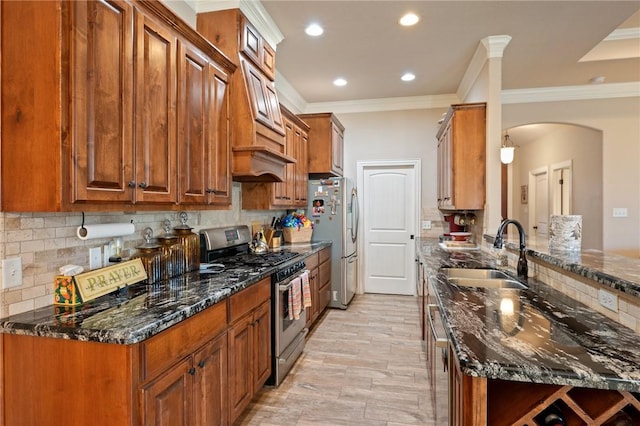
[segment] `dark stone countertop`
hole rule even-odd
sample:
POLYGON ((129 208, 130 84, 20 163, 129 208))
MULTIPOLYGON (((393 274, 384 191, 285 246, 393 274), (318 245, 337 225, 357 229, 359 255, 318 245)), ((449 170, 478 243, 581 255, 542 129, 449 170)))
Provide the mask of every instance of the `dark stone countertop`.
MULTIPOLYGON (((531 278, 527 280, 527 290, 460 287, 450 284, 443 273, 438 271, 443 267, 495 267, 495 258, 482 251, 445 251, 439 248, 436 239, 418 239, 416 248, 418 257, 427 268, 450 342, 459 360, 463 373, 472 376, 515 381, 564 385, 592 388, 640 391, 640 335, 543 283, 531 278), (501 304, 513 305, 512 315, 502 313, 501 304)), ((505 270, 513 276, 515 271, 505 270)))
MULTIPOLYGON (((585 249, 575 252, 566 252, 548 249, 548 240, 528 236, 526 243, 527 248, 526 255, 529 260, 540 261, 626 293, 633 297, 640 297, 640 260, 594 249, 585 249)), ((513 237, 505 241, 505 247, 517 252, 519 247, 519 240, 513 237)), ((484 235, 484 239, 492 244, 495 236, 484 235)))
MULTIPOLYGON (((143 283, 131 285, 118 293, 113 293, 74 307, 56 306, 52 305, 0 319, 0 332, 6 333, 119 344, 134 344, 143 341, 192 316, 271 275, 275 268, 263 268, 248 266, 240 268, 232 268, 216 274, 208 274, 193 272, 152 285, 143 283)), ((280 250, 289 250, 301 254, 303 258, 331 245, 330 241, 313 243, 281 246, 280 250)))

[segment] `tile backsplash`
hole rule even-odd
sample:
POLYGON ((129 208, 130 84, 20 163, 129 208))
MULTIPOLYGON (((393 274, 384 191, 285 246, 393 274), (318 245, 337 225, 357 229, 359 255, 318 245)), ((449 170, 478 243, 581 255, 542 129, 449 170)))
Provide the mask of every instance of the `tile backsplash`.
MULTIPOLYGON (((99 239, 81 240, 76 236, 77 228, 82 222, 82 213, 0 213, 0 259, 20 257, 22 264, 22 285, 0 291, 0 318, 52 304, 53 280, 60 266, 71 264, 83 266, 87 271, 89 266, 89 248, 105 246, 112 239, 99 239)), ((142 231, 147 227, 152 227, 155 236, 164 234, 162 222, 169 218, 172 227, 180 225, 179 212, 173 211, 124 211, 103 213, 85 213, 85 224, 124 222, 132 222, 135 226, 134 234, 123 237, 124 248, 134 249, 143 242, 142 231)), ((239 183, 233 183, 233 208, 229 210, 205 210, 193 211, 185 210, 189 215, 188 223, 196 232, 200 229, 237 224, 249 225, 254 222, 270 223, 271 217, 282 215, 285 211, 250 211, 241 209, 241 187, 239 183)))

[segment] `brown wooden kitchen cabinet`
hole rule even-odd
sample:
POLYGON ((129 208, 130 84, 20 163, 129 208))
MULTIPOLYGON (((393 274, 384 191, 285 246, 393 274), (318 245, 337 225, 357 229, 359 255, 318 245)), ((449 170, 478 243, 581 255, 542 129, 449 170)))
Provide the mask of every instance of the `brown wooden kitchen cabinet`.
POLYGON ((271 373, 270 285, 270 279, 266 278, 261 282, 250 287, 232 296, 229 300, 229 317, 230 327, 228 332, 229 338, 229 400, 230 422, 235 421, 250 402, 254 395, 264 384, 271 373))
POLYGON ((180 157, 180 190, 179 203, 189 203, 227 206, 231 206, 230 139, 228 124, 228 113, 227 74, 207 57, 204 53, 190 44, 181 42, 179 52, 179 96, 178 121, 179 125, 178 142, 180 157))
POLYGON ((228 416, 227 355, 227 302, 215 305, 141 343, 128 345, 87 342, 57 338, 3 334, 4 366, 3 389, 4 425, 43 426, 60 424, 60 416, 51 413, 63 413, 65 424, 115 425, 214 425, 227 423, 228 416), (197 419, 207 419, 203 424, 197 419))
POLYGON ((313 254, 305 259, 306 267, 309 271, 309 280, 312 306, 307 308, 306 313, 306 324, 307 328, 311 328, 327 307, 330 300, 331 284, 331 247, 327 247, 313 254))
POLYGON ((275 65, 275 51, 258 32, 238 8, 197 14, 197 31, 220 48, 239 67, 239 72, 232 74, 230 85, 231 96, 232 162, 232 175, 234 180, 245 182, 281 182, 285 180, 285 171, 287 163, 294 163, 295 159, 286 153, 285 130, 275 87, 274 77, 275 65))
POLYGON ((565 385, 541 384, 474 377, 466 375, 462 372, 454 351, 450 347, 449 354, 450 418, 453 426, 474 426, 484 424, 495 426, 534 425, 540 422, 539 415, 552 404, 561 409, 564 418, 568 425, 608 425, 610 420, 623 410, 630 417, 633 424, 640 424, 640 396, 631 392, 577 387, 565 385))
POLYGON ((331 270, 332 266, 331 261, 331 247, 326 247, 319 252, 319 278, 318 301, 319 304, 318 309, 318 315, 321 315, 327 307, 330 301, 331 295, 331 270))
POLYGON ((451 105, 437 133, 438 146, 437 155, 437 162, 438 182, 437 189, 438 207, 443 210, 475 210, 484 208, 485 200, 486 134, 486 103, 451 105))
POLYGON ((344 148, 344 127, 333 113, 316 113, 314 114, 302 114, 298 116, 310 126, 309 137, 309 154, 308 173, 313 176, 325 177, 328 176, 343 176, 344 148))
POLYGON ((308 154, 308 136, 309 126, 283 106, 281 106, 286 137, 286 154, 294 158, 297 162, 287 164, 285 172, 285 180, 281 182, 243 182, 242 187, 242 208, 263 210, 270 209, 307 208, 308 176, 307 172, 308 154))
MULTIPOLYGON (((183 44, 197 46, 221 71, 222 81, 236 69, 233 63, 159 2, 98 0, 83 2, 7 2, 2 5, 2 123, 2 211, 56 211, 121 209, 134 203, 141 209, 157 208, 160 203, 166 208, 184 208, 176 205, 181 188, 177 178, 185 169, 178 161, 186 155, 178 144, 180 107, 177 97, 179 81, 182 77, 176 50, 183 44), (24 44, 28 39, 30 55, 24 55, 24 44), (25 21, 23 15, 34 18, 25 21)), ((225 128, 227 109, 209 109, 207 113, 221 115, 207 121, 203 131, 224 140, 225 128)), ((224 163, 216 163, 216 170, 224 173, 224 163)), ((225 192, 224 182, 213 189, 225 192)))

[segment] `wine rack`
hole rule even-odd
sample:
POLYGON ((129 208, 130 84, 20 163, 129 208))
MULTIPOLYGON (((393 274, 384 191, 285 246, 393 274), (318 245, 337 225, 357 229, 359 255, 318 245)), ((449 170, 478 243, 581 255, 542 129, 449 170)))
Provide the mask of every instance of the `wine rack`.
POLYGON ((488 380, 487 387, 487 412, 488 424, 498 426, 504 425, 537 426, 540 414, 552 404, 561 411, 567 426, 607 426, 609 421, 621 412, 625 413, 634 425, 640 425, 640 394, 625 391, 605 390, 567 386, 496 380, 488 380))

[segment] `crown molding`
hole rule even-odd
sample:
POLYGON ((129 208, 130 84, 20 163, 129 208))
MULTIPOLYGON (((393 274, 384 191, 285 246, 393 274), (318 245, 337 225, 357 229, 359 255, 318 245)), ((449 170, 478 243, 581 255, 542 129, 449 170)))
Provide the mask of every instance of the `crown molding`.
POLYGON ((502 104, 509 104, 562 101, 568 101, 598 99, 634 97, 640 97, 640 81, 635 82, 623 83, 611 83, 595 85, 587 85, 523 89, 503 90, 501 96, 502 104))
POLYGON ((640 28, 636 27, 634 28, 628 28, 618 29, 614 30, 611 34, 604 39, 604 41, 614 41, 632 39, 640 39, 640 28))
POLYGON ((445 95, 423 96, 372 99, 348 101, 308 103, 304 109, 304 113, 313 113, 330 111, 336 113, 350 113, 373 112, 422 109, 447 108, 452 104, 460 103, 460 99, 454 94, 449 94, 445 95))
POLYGON ((292 85, 288 81, 285 77, 276 70, 275 79, 276 89, 280 102, 286 106, 290 110, 297 113, 302 113, 305 109, 307 105, 306 101, 292 85))

